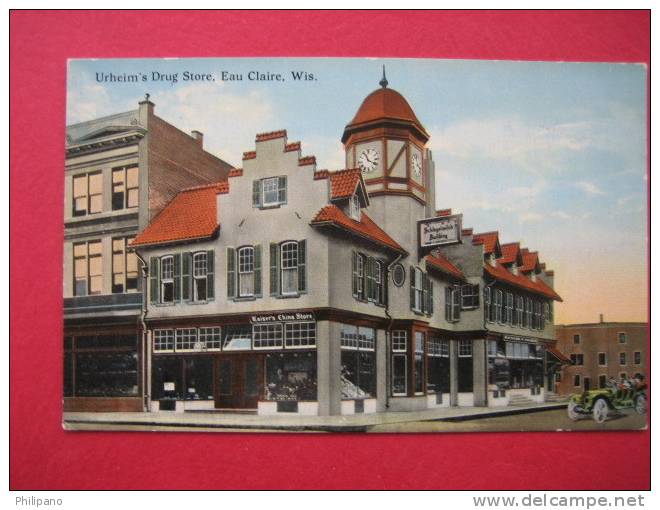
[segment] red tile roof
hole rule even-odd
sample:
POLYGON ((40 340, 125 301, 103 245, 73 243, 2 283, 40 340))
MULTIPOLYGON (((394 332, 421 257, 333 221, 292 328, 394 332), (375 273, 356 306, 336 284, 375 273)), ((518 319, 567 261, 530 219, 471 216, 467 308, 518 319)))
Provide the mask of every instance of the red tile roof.
POLYGON ((360 221, 349 218, 341 209, 334 205, 327 205, 320 210, 310 224, 313 226, 334 226, 371 241, 375 243, 401 253, 407 253, 404 249, 376 224, 372 221, 366 213, 362 212, 360 221))
POLYGON ((360 182, 361 172, 359 168, 355 168, 351 169, 346 169, 330 173, 331 187, 331 199, 333 200, 349 198, 354 194, 359 183, 360 182))
POLYGON ((285 152, 287 152, 296 151, 301 149, 301 144, 298 140, 298 142, 294 142, 288 143, 285 147, 285 152))
POLYGON ((256 151, 248 151, 243 153, 243 158, 241 159, 246 160, 255 159, 256 157, 256 151))
POLYGON ((521 274, 515 275, 511 273, 508 269, 498 263, 495 267, 488 264, 483 265, 485 272, 498 281, 509 284, 528 291, 539 294, 554 300, 562 301, 561 297, 550 287, 540 279, 533 281, 526 276, 521 274))
POLYGON ((314 180, 317 180, 326 179, 329 177, 330 173, 327 169, 323 169, 321 170, 316 170, 314 173, 314 180))
POLYGON ((570 364, 571 360, 565 355, 557 349, 554 347, 547 347, 547 352, 554 356, 559 360, 564 363, 570 364))
POLYGON ((451 276, 464 280, 465 277, 462 271, 448 260, 442 255, 438 253, 439 254, 433 255, 428 255, 425 257, 427 268, 430 264, 430 266, 451 276))
POLYGON ((439 217, 450 216, 452 213, 452 208, 448 209, 436 210, 436 216, 439 217))
POLYGON ((275 131, 257 134, 256 137, 256 142, 266 141, 269 140, 286 137, 287 135, 287 130, 279 130, 275 131))
POLYGON ((538 252, 529 252, 527 248, 523 248, 521 252, 523 260, 523 264, 519 269, 524 272, 535 270, 539 264, 538 252))
POLYGON ((298 166, 300 166, 311 165, 316 164, 316 160, 315 156, 304 156, 298 160, 298 166))
POLYGON ((379 88, 366 97, 349 125, 361 124, 377 120, 386 119, 393 119, 402 120, 414 123, 422 129, 424 129, 406 99, 398 92, 390 88, 379 88))
POLYGON ((520 244, 516 242, 517 243, 507 243, 501 245, 502 256, 498 260, 499 263, 504 264, 508 264, 519 261, 520 248, 520 244))
POLYGON ((243 169, 241 168, 234 168, 229 171, 228 177, 235 177, 242 176, 243 174, 243 169))
POLYGON ((473 228, 463 228, 461 232, 461 235, 464 236, 472 236, 473 234, 473 228))
POLYGON ((472 243, 475 245, 484 244, 484 252, 488 254, 496 251, 496 248, 499 246, 498 233, 499 232, 496 231, 492 232, 478 233, 473 235, 472 243))
POLYGON ((139 234, 130 245, 134 247, 208 238, 215 234, 219 227, 217 220, 216 194, 222 190, 228 190, 228 184, 225 180, 220 182, 181 191, 159 214, 155 216, 143 232, 139 234))

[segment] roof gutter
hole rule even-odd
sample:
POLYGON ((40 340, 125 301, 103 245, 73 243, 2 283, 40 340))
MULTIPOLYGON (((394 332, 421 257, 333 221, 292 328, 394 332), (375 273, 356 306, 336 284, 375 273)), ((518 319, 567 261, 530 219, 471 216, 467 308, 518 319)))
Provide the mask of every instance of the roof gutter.
MULTIPOLYGON (((386 409, 389 409, 390 396, 391 366, 390 346, 391 338, 391 330, 393 326, 394 317, 389 312, 389 291, 388 293, 384 310, 385 314, 388 319, 388 324, 386 330, 385 346, 386 352, 386 373, 385 375, 387 388, 385 394, 385 405, 386 409)), ((389 281, 389 276, 394 265, 398 263, 403 258, 404 254, 398 254, 394 260, 388 265, 385 277, 385 282, 389 281)))

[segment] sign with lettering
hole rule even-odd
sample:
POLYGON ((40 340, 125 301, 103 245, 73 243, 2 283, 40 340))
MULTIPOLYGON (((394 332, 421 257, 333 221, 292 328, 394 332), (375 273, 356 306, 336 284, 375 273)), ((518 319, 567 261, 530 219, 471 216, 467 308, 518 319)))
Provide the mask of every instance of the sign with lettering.
POLYGON ((536 343, 535 339, 530 337, 526 337, 513 335, 504 335, 504 340, 508 342, 517 342, 532 343, 536 343))
POLYGON ((313 312, 282 312, 280 313, 256 314, 250 316, 250 323, 255 324, 279 322, 314 321, 316 320, 313 312))
POLYGON ((461 242, 461 232, 462 214, 445 216, 428 219, 418 221, 418 235, 420 248, 425 248, 457 243, 461 242))

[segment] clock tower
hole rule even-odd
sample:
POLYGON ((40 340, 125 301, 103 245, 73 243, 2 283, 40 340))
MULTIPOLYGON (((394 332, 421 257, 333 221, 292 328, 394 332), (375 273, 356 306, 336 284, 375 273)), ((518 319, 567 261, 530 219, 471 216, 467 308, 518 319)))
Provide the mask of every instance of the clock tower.
POLYGON ((418 219, 434 216, 434 170, 430 152, 425 146, 430 137, 406 99, 398 92, 389 88, 383 66, 383 76, 380 82, 380 87, 365 98, 354 117, 346 126, 341 140, 345 148, 347 168, 361 168, 368 192, 378 216, 382 216, 381 208, 397 207, 402 203, 414 202, 417 206, 407 205, 418 219))

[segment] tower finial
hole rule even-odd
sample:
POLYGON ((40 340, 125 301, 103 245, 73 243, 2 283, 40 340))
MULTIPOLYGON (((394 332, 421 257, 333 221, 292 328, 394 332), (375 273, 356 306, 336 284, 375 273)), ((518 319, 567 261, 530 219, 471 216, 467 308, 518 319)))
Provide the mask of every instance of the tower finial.
POLYGON ((386 88, 388 84, 388 82, 386 78, 385 70, 385 66, 383 63, 383 74, 382 78, 379 83, 380 84, 382 88, 386 88))
POLYGON ((145 96, 145 101, 147 101, 148 102, 150 98, 150 94, 148 93, 146 93, 145 96))

